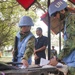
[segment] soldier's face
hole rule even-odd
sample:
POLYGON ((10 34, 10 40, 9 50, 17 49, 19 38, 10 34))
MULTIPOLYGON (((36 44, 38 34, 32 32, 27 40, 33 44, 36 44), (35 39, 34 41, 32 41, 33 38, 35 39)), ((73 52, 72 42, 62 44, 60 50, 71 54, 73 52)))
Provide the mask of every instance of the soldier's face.
POLYGON ((20 28, 21 33, 23 34, 30 31, 31 27, 29 26, 24 26, 20 28))
POLYGON ((63 20, 65 17, 65 10, 64 9, 62 10, 55 15, 54 18, 56 18, 60 20, 63 20))

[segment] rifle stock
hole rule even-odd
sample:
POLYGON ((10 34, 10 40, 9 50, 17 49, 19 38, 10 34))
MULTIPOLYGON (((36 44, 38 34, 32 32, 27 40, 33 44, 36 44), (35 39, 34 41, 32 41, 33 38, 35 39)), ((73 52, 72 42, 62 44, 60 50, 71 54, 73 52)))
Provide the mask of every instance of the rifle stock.
POLYGON ((18 50, 17 51, 18 39, 16 35, 15 37, 14 48, 13 60, 13 62, 17 62, 17 58, 18 50))

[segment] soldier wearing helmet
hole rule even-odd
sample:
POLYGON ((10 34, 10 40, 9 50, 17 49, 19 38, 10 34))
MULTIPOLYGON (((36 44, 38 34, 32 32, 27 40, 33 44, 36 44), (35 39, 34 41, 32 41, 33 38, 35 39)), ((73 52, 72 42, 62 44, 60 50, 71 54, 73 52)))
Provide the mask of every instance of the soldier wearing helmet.
POLYGON ((27 66, 30 65, 32 60, 31 57, 32 56, 34 47, 35 41, 34 35, 32 34, 30 30, 31 30, 31 26, 34 26, 32 19, 28 16, 24 16, 20 19, 19 24, 20 30, 17 34, 18 42, 17 47, 18 51, 17 58, 17 62, 22 62, 25 67, 29 67, 27 66))
MULTIPOLYGON (((67 65, 68 65, 70 73, 68 74, 71 75, 75 75, 75 14, 70 12, 67 7, 67 3, 65 1, 61 0, 56 0, 50 4, 49 9, 49 13, 50 17, 53 17, 58 19, 60 23, 60 26, 63 22, 64 30, 64 46, 62 50, 59 54, 58 56, 58 60, 64 61, 63 62, 67 65)), ((57 61, 56 59, 55 61, 56 58, 53 59, 52 58, 50 64, 52 65, 56 65, 57 61)))

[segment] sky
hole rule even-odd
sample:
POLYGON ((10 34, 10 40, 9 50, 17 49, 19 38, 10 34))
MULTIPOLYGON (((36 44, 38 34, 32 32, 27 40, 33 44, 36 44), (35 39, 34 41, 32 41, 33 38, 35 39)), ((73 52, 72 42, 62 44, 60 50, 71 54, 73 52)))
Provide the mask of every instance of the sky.
POLYGON ((36 12, 38 13, 37 14, 39 18, 38 19, 35 24, 33 28, 34 28, 34 30, 35 32, 37 27, 41 27, 43 31, 43 33, 46 37, 47 36, 48 26, 42 21, 40 17, 44 14, 44 12, 40 10, 36 12))

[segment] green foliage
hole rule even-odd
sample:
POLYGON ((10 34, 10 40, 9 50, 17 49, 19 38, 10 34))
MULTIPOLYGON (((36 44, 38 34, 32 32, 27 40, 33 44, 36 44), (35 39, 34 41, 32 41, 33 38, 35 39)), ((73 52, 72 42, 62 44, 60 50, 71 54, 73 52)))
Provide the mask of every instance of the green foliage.
POLYGON ((3 46, 12 44, 13 36, 15 31, 14 30, 14 25, 13 27, 14 22, 12 22, 12 20, 11 16, 13 11, 12 5, 13 4, 9 2, 11 1, 6 2, 8 1, 3 2, 5 1, 0 1, 0 48, 3 46))
POLYGON ((40 0, 37 1, 42 3, 40 4, 38 3, 36 3, 31 7, 30 8, 27 12, 20 4, 17 4, 19 3, 15 1, 17 0, 0 0, 0 50, 2 48, 3 50, 3 47, 11 45, 13 46, 14 42, 14 38, 16 34, 16 33, 18 30, 18 25, 17 27, 19 19, 24 15, 26 15, 31 16, 34 21, 34 23, 37 19, 38 18, 36 14, 36 10, 40 9, 41 8, 45 9, 43 8, 44 6, 40 5, 46 3, 42 1, 42 2, 40 0))

